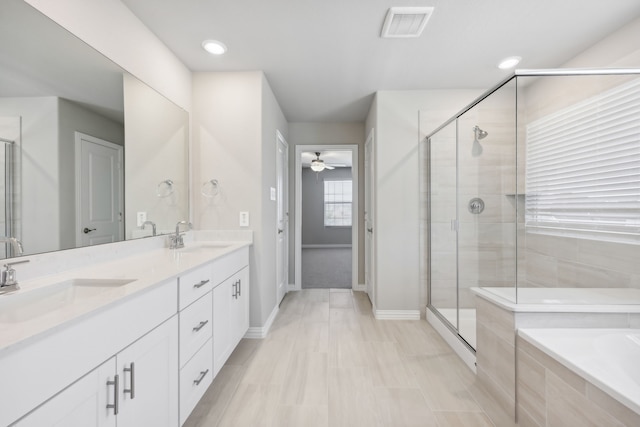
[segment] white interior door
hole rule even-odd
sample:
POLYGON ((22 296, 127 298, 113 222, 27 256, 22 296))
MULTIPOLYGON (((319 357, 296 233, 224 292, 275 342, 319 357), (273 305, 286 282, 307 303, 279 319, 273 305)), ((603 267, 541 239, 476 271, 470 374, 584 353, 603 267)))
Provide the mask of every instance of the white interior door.
POLYGON ((277 177, 276 181, 277 225, 276 249, 277 301, 279 304, 286 292, 288 287, 288 246, 289 236, 288 187, 288 145, 280 132, 277 132, 277 150, 276 165, 277 177))
POLYGON ((77 178, 76 193, 77 212, 76 219, 76 243, 81 246, 86 246, 123 240, 124 235, 123 222, 123 182, 122 171, 123 147, 91 136, 76 132, 76 174, 77 178))
POLYGON ((374 199, 375 195, 374 174, 374 130, 371 130, 365 144, 365 156, 364 163, 365 183, 364 187, 365 195, 365 210, 364 214, 365 220, 365 279, 366 291, 372 303, 375 304, 375 258, 374 253, 375 249, 374 218, 374 199))

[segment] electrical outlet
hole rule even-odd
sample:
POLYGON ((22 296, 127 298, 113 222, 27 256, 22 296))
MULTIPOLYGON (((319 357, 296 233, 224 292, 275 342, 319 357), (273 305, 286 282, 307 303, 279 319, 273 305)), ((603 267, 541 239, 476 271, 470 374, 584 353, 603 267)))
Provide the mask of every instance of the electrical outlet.
POLYGON ((244 211, 239 213, 239 225, 242 227, 248 227, 249 225, 249 212, 244 211))
POLYGON ((143 223, 147 220, 147 213, 145 212, 137 212, 137 218, 136 222, 138 227, 141 227, 143 223))

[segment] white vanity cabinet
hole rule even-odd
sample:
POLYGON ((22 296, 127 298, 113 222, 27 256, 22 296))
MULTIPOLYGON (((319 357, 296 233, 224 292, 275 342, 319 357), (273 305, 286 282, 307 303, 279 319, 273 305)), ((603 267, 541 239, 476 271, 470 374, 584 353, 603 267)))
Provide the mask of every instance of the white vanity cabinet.
POLYGON ((217 284, 213 291, 213 309, 214 317, 213 340, 213 369, 215 377, 249 328, 249 283, 248 250, 244 249, 237 251, 215 261, 214 266, 214 277, 217 284))
POLYGON ((176 368, 178 364, 177 345, 178 340, 177 315, 173 317, 58 394, 17 423, 15 427, 33 427, 54 426, 77 427, 137 427, 141 426, 176 427, 178 420, 178 377, 176 368))
POLYGON ((209 263, 179 277, 180 337, 179 353, 180 357, 180 426, 184 423, 193 409, 212 382, 213 374, 213 361, 211 340, 213 327, 213 302, 212 298, 213 278, 212 264, 209 263))

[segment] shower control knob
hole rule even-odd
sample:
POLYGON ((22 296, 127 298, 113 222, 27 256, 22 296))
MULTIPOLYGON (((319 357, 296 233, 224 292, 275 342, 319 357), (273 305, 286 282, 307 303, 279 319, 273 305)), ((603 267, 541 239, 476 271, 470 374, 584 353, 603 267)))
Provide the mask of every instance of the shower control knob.
POLYGON ((91 229, 87 228, 86 226, 83 230, 84 233, 87 234, 91 232, 96 230, 95 228, 91 229))

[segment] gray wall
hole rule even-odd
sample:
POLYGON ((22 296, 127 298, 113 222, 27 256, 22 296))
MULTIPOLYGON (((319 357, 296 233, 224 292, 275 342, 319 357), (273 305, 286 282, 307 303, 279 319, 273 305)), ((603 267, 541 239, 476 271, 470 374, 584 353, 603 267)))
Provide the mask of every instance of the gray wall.
POLYGON ((337 168, 333 170, 325 170, 318 174, 307 167, 302 169, 302 245, 339 244, 351 244, 351 239, 352 231, 351 227, 324 227, 324 180, 337 180, 352 179, 352 168, 337 168))

